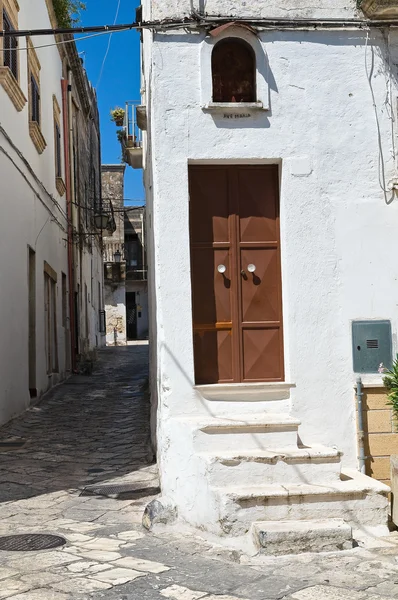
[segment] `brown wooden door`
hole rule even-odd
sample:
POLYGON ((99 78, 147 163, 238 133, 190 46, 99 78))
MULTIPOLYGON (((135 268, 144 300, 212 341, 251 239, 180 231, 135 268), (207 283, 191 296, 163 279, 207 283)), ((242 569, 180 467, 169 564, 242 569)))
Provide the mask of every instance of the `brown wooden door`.
POLYGON ((197 384, 239 382, 279 381, 284 379, 283 353, 279 218, 278 166, 191 166, 189 170, 191 256, 195 377, 197 384))

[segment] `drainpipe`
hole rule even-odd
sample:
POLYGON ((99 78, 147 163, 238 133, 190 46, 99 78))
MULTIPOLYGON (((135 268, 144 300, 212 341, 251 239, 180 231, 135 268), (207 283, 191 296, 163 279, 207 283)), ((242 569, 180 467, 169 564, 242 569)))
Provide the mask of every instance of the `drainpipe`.
POLYGON ((65 176, 66 198, 68 222, 68 232, 67 236, 68 254, 69 301, 71 347, 71 368, 72 372, 76 372, 75 337, 75 320, 74 291, 75 287, 74 282, 73 245, 73 229, 71 172, 70 167, 71 163, 70 159, 69 132, 69 106, 68 99, 69 81, 65 79, 61 79, 63 114, 63 133, 65 169, 65 176))
POLYGON ((356 381, 356 394, 357 402, 358 424, 358 446, 359 454, 358 458, 359 464, 359 471, 365 474, 365 458, 364 437, 363 414, 363 404, 362 400, 363 396, 362 387, 362 381, 360 377, 356 381))

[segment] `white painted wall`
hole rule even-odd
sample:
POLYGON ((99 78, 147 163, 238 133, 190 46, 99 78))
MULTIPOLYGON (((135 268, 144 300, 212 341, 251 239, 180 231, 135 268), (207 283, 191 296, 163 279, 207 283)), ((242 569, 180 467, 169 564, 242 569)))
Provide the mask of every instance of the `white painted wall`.
MULTIPOLYGON (((48 146, 40 156, 29 135, 28 119, 28 103, 19 113, 0 84, 0 203, 2 214, 0 225, 0 309, 1 325, 0 348, 0 425, 20 413, 30 405, 28 367, 28 245, 36 252, 36 388, 39 396, 66 376, 66 345, 70 340, 62 321, 62 273, 68 274, 66 205, 65 195, 60 198, 55 185, 53 93, 62 107, 61 87, 62 63, 56 46, 41 48, 37 46, 54 43, 53 36, 34 37, 34 42, 41 67, 40 77, 41 93, 41 129, 48 146), (44 260, 57 274, 56 300, 57 306, 57 337, 59 372, 48 375, 46 367, 44 313, 44 260)), ((20 3, 19 29, 51 28, 45 0, 20 3)), ((102 282, 102 257, 98 248, 92 257, 84 259, 83 274, 89 290, 98 288, 98 281, 102 282)), ((90 301, 90 346, 94 347, 103 343, 98 335, 98 293, 94 293, 95 300, 90 301)), ((28 99, 28 76, 25 38, 19 38, 20 52, 20 85, 24 94, 28 99)))
POLYGON ((280 17, 285 18, 348 18, 363 17, 362 13, 356 10, 356 0, 334 0, 330 2, 326 0, 319 0, 311 5, 305 0, 248 0, 238 2, 231 0, 151 0, 152 10, 152 16, 154 20, 166 18, 189 16, 192 9, 216 16, 220 15, 276 18, 280 17))
MULTIPOLYGON (((153 361, 151 394, 159 400, 157 433, 163 494, 170 496, 190 523, 201 523, 211 515, 203 469, 187 446, 189 436, 179 418, 190 416, 206 417, 204 406, 194 391, 188 204, 188 163, 275 163, 280 165, 281 238, 286 381, 297 384, 292 394, 292 413, 301 419, 300 433, 303 444, 321 443, 344 450, 344 465, 356 468, 356 442, 350 321, 357 319, 391 318, 396 342, 398 282, 390 263, 397 252, 398 205, 391 184, 396 175, 395 156, 395 132, 390 115, 396 114, 397 68, 392 64, 398 44, 398 38, 391 32, 389 52, 382 33, 359 31, 323 31, 259 32, 259 38, 270 67, 266 76, 270 92, 270 110, 254 112, 250 119, 226 120, 223 115, 203 110, 203 47, 210 42, 202 35, 180 32, 144 34, 144 100, 148 106, 149 130, 146 139, 146 178, 151 286, 152 336, 153 361), (201 497, 207 505, 205 516, 197 514, 201 497)), ((205 1, 206 11, 285 16, 289 4, 260 1, 240 3, 205 1)), ((299 16, 355 16, 354 1, 319 2, 316 9, 305 9, 305 1, 297 3, 299 16)), ((144 3, 144 18, 169 17, 189 12, 189 0, 144 3)))

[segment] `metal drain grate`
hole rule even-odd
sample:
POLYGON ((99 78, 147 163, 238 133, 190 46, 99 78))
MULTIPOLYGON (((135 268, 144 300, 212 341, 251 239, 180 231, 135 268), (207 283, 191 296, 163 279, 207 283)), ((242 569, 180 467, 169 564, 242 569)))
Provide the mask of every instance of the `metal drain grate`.
POLYGON ((22 534, 18 535, 13 535, 0 537, 0 550, 7 551, 23 552, 28 551, 37 551, 56 548, 65 545, 66 541, 63 537, 59 536, 44 534, 22 534))

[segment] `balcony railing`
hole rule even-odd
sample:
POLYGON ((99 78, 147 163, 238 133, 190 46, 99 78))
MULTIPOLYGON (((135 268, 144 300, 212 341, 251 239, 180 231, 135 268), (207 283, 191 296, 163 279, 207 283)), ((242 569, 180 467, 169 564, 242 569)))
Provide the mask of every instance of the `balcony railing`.
POLYGON ((142 168, 143 158, 143 151, 142 134, 141 130, 138 126, 137 117, 137 108, 140 104, 137 102, 132 102, 126 102, 124 122, 122 133, 120 139, 122 146, 124 159, 128 164, 134 168, 142 168))
POLYGON ((134 267, 128 267, 127 265, 126 272, 126 280, 131 281, 146 281, 147 279, 147 269, 141 269, 134 267))

